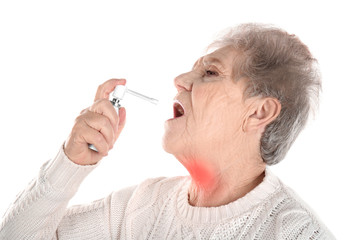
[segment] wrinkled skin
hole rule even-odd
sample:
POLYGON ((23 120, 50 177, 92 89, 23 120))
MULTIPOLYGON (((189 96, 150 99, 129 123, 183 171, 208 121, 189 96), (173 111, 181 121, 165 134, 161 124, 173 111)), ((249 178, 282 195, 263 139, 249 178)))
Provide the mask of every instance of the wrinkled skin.
POLYGON ((199 59, 191 71, 180 75, 174 81, 178 92, 175 98, 183 105, 185 111, 183 116, 165 121, 165 134, 163 138, 163 146, 166 151, 174 155, 188 170, 192 178, 192 182, 189 193, 190 197, 190 204, 198 206, 217 206, 231 202, 245 195, 262 181, 265 169, 265 165, 260 155, 260 139, 266 125, 272 121, 278 116, 280 109, 280 104, 276 99, 255 97, 245 99, 243 94, 247 79, 242 79, 236 82, 231 79, 234 52, 229 48, 224 47, 199 59))

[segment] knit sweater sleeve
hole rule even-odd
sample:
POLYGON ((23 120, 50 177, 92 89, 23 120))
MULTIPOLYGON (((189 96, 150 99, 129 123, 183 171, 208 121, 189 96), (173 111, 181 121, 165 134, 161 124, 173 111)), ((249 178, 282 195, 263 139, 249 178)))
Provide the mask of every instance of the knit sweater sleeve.
POLYGON ((279 218, 281 221, 280 237, 277 238, 282 239, 292 239, 303 240, 307 239, 314 240, 331 240, 335 239, 335 238, 325 225, 309 213, 302 209, 301 210, 297 209, 287 213, 283 214, 282 218, 279 218))
MULTIPOLYGON (((45 163, 41 168, 39 174, 17 198, 4 215, 0 225, 0 239, 110 239, 112 235, 118 235, 119 231, 116 226, 118 223, 118 229, 120 224, 122 215, 122 207, 119 207, 112 218, 110 212, 116 206, 111 206, 112 199, 118 196, 116 192, 106 198, 96 201, 89 205, 77 206, 67 209, 68 202, 73 197, 82 181, 97 165, 89 166, 82 166, 75 164, 66 157, 62 147, 56 157, 52 160, 45 163)), ((119 204, 126 201, 127 194, 123 194, 119 204)))
POLYGON ((70 207, 66 212, 57 229, 56 234, 54 239, 70 239, 82 240, 91 239, 120 239, 121 233, 121 228, 124 221, 124 216, 128 202, 135 188, 136 187, 129 187, 117 192, 114 192, 106 198, 98 200, 86 205, 78 205, 70 207))
POLYGON ((315 240, 332 240, 336 239, 330 231, 320 219, 314 211, 294 190, 287 186, 281 183, 282 188, 282 192, 287 200, 287 203, 283 205, 277 217, 277 222, 276 226, 278 226, 277 237, 279 239, 293 239, 302 240, 306 239, 315 240))

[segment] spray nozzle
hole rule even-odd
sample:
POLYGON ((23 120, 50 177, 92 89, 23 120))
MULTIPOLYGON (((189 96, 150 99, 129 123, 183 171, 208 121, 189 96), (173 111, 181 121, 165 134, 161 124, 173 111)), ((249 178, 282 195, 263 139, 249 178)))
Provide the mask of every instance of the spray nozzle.
POLYGON ((150 102, 154 104, 158 104, 159 101, 156 99, 148 97, 142 94, 136 92, 129 89, 124 85, 117 85, 113 93, 112 94, 113 99, 111 102, 115 104, 119 104, 119 101, 123 99, 125 94, 125 93, 129 93, 142 99, 146 101, 150 102))

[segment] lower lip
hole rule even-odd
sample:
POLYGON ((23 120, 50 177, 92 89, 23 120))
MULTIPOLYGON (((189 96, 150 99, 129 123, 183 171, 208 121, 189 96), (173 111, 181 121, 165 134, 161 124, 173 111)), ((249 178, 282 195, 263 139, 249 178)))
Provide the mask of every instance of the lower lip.
POLYGON ((176 120, 180 119, 184 117, 184 115, 181 115, 183 116, 171 118, 165 121, 167 122, 176 120))

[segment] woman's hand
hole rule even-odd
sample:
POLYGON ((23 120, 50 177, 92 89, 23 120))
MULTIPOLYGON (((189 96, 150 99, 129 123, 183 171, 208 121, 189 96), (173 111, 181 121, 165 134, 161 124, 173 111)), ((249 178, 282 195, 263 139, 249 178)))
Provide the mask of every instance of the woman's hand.
POLYGON ((125 79, 111 79, 99 86, 94 100, 94 104, 88 108, 83 110, 77 118, 70 134, 64 145, 64 151, 68 158, 75 163, 81 165, 90 165, 95 164, 108 154, 108 151, 113 148, 113 146, 125 125, 126 113, 125 108, 120 108, 118 116, 114 107, 109 100, 109 94, 114 90, 117 85, 125 85, 126 81, 125 79), (98 153, 88 148, 88 144, 93 144, 98 151, 98 153))

